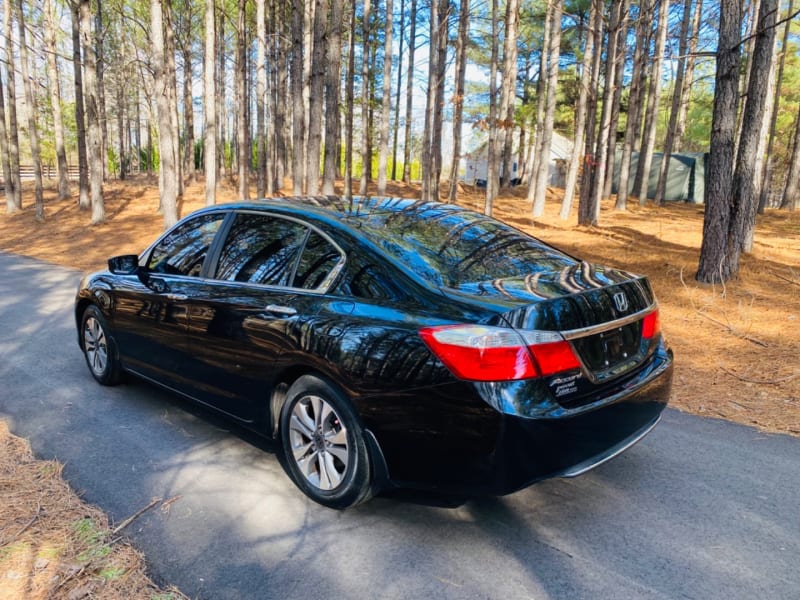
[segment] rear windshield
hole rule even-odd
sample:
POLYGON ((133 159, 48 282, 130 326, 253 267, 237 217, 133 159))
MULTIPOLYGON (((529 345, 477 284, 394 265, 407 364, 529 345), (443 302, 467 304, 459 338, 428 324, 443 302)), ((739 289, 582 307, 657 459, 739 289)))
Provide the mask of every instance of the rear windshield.
POLYGON ((461 210, 456 207, 415 203, 406 210, 382 210, 378 206, 374 212, 364 212, 349 219, 365 237, 435 286, 456 287, 465 284, 560 270, 575 264, 575 260, 505 224, 480 214, 461 210))

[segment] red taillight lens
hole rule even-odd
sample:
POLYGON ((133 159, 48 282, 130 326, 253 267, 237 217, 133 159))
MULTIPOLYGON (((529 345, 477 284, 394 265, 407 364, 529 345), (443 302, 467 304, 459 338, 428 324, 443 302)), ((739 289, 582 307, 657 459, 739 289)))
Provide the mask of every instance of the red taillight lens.
POLYGON ((564 340, 560 341, 529 346, 542 376, 546 376, 580 367, 580 363, 575 355, 569 342, 564 340))
POLYGON ((420 335, 435 355, 459 378, 476 381, 500 381, 526 379, 551 374, 581 366, 569 345, 557 332, 517 332, 511 329, 476 325, 454 325, 420 329, 420 335))
POLYGON ((642 323, 642 338, 650 340, 660 333, 660 322, 658 309, 657 309, 643 317, 642 323))

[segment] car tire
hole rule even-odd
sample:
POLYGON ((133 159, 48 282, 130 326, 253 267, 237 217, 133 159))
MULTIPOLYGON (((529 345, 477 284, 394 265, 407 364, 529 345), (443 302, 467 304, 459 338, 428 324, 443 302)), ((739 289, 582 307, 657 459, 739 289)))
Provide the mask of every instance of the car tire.
POLYGON ((113 338, 109 334, 107 323, 100 310, 95 305, 89 305, 82 315, 80 332, 81 344, 87 364, 92 375, 100 384, 109 386, 118 384, 122 377, 122 371, 113 338))
POLYGON ((280 435, 284 458, 284 467, 291 479, 309 498, 322 505, 336 509, 344 509, 365 501, 371 497, 372 491, 371 482, 372 474, 368 451, 365 441, 360 420, 346 397, 332 385, 319 377, 308 375, 299 378, 289 389, 280 416, 280 435))

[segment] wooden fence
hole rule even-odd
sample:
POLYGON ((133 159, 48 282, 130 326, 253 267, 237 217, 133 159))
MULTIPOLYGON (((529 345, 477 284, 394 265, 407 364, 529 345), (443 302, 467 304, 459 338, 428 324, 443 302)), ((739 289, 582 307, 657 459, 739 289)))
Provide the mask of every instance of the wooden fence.
MULTIPOLYGON (((20 165, 20 177, 22 181, 34 180, 34 169, 32 165, 20 165)), ((42 169, 44 178, 51 179, 55 179, 57 176, 57 170, 55 165, 43 165, 42 169)), ((77 165, 68 167, 68 177, 71 179, 77 180, 79 176, 79 169, 77 165)), ((4 185, 2 174, 0 171, 0 186, 4 185)))

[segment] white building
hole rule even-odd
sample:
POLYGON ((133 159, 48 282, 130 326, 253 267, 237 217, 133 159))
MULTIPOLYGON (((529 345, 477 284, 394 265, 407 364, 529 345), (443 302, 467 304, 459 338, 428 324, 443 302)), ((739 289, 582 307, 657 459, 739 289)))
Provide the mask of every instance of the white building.
MULTIPOLYGON (((572 141, 554 132, 552 140, 550 153, 548 186, 563 187, 565 183, 566 168, 572 152, 573 145, 572 141)), ((485 186, 488 172, 488 142, 485 141, 475 149, 464 155, 463 163, 464 182, 468 185, 485 186)), ((512 156, 512 165, 511 180, 519 184, 520 176, 524 174, 518 150, 512 156)))

